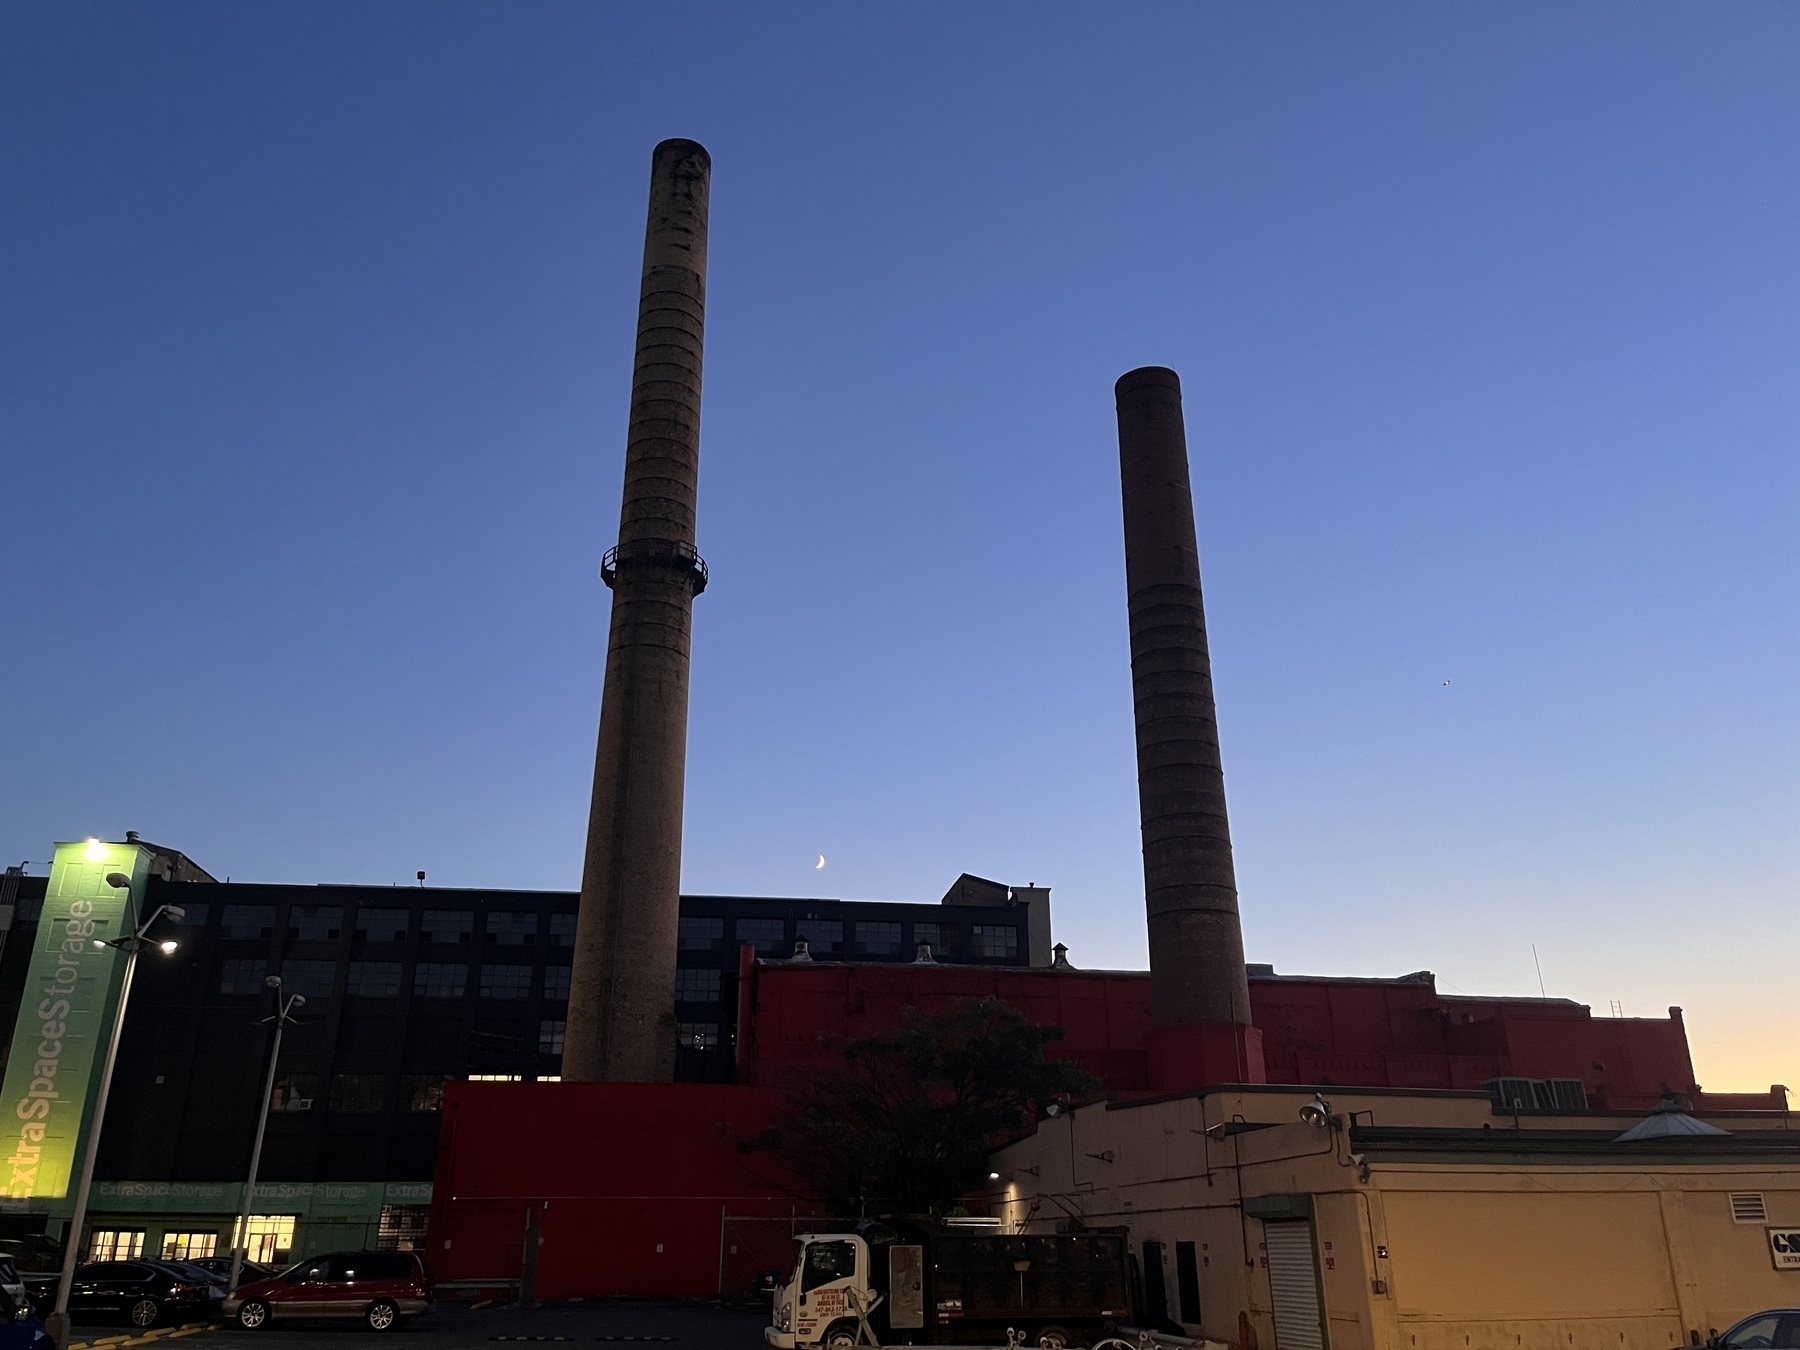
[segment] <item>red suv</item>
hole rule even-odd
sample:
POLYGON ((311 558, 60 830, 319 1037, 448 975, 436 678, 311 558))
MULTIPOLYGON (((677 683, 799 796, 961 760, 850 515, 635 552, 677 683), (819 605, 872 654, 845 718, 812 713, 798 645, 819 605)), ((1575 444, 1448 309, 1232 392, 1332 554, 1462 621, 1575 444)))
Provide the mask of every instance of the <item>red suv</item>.
POLYGON ((303 1260, 275 1277, 243 1284, 225 1302, 223 1311, 245 1329, 261 1329, 273 1319, 357 1318, 374 1331, 391 1331, 405 1318, 424 1310, 431 1296, 432 1282, 421 1258, 415 1253, 385 1251, 328 1253, 303 1260))

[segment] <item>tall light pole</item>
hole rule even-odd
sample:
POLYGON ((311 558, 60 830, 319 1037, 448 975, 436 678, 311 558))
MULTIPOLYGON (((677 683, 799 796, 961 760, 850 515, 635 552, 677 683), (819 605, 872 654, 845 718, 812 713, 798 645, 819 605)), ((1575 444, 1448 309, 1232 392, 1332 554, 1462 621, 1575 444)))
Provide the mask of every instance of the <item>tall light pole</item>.
POLYGON ((298 993, 292 994, 284 1001, 281 995, 281 978, 277 975, 266 976, 265 984, 276 992, 277 1011, 273 1019, 275 1030, 250 1163, 233 1249, 231 1270, 227 1288, 229 1293, 235 1293, 238 1286, 247 1249, 249 1220, 252 1211, 261 1155, 284 1027, 293 1020, 290 1015, 294 1008, 304 1006, 306 997, 298 993))
MULTIPOLYGON (((159 906, 144 922, 128 935, 110 940, 95 938, 94 946, 110 946, 126 952, 126 961, 116 1013, 102 1070, 92 1121, 86 1141, 74 1210, 66 1239, 63 1263, 53 1315, 48 1329, 52 1338, 61 1345, 67 1328, 67 1311, 84 1228, 99 1143, 139 952, 146 946, 155 945, 166 955, 174 952, 178 945, 173 939, 152 944, 146 935, 155 921, 165 913, 177 921, 185 918, 185 909, 167 904, 159 906)), ((111 872, 104 877, 109 886, 127 891, 126 914, 128 924, 131 916, 131 878, 123 872, 111 872)))

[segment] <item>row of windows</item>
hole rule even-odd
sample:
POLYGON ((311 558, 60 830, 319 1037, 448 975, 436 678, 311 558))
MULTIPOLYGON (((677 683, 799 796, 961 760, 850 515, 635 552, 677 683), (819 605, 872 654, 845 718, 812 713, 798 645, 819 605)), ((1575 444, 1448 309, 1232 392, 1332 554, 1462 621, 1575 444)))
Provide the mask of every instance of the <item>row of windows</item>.
MULTIPOLYGON (((344 992, 361 997, 397 997, 404 986, 404 965, 397 961, 351 961, 348 965, 344 992)), ((284 993, 298 993, 310 998, 328 998, 335 990, 337 963, 317 960, 289 960, 281 964, 279 972, 284 993)), ((418 998, 452 998, 466 995, 470 968, 464 963, 421 963, 413 967, 412 992, 418 998)), ((479 967, 478 986, 482 998, 523 1000, 531 996, 534 968, 528 965, 488 964, 479 967)), ((266 966, 260 958, 228 959, 222 963, 219 992, 229 995, 260 994, 266 987, 266 966)), ((721 973, 718 969, 681 969, 676 972, 676 1002, 713 1005, 720 1001, 721 973)), ((571 968, 563 964, 544 967, 542 998, 567 1001, 571 968)))
MULTIPOLYGON (((270 1099, 270 1113, 283 1115, 309 1112, 318 1107, 323 1089, 325 1109, 338 1114, 374 1114, 385 1110, 390 1081, 388 1074, 334 1074, 327 1080, 320 1074, 277 1074, 270 1099)), ((438 1074, 409 1074, 400 1077, 400 1103, 403 1110, 413 1113, 429 1113, 441 1110, 445 1083, 454 1076, 438 1074)), ((562 1020, 546 1020, 539 1024, 539 1049, 542 1054, 561 1055, 567 1023, 562 1020)), ((517 1075, 472 1075, 476 1079, 493 1076, 516 1082, 517 1075)), ((717 1026, 713 1026, 713 1044, 717 1043, 717 1026)))
MULTIPOLYGON (((404 984, 401 962, 355 961, 348 963, 345 992, 362 997, 398 997, 404 984)), ((310 999, 328 997, 335 991, 337 963, 324 960, 290 960, 282 963, 278 972, 284 993, 299 993, 310 999)), ((467 993, 470 966, 460 963, 420 963, 414 967, 412 989, 414 996, 426 998, 455 998, 467 993)), ((486 964, 478 968, 478 990, 483 998, 521 1000, 531 997, 534 967, 522 964, 486 964)), ((260 994, 266 988, 266 965, 260 958, 228 959, 221 964, 219 992, 228 995, 260 994)), ((556 965, 544 967, 542 997, 552 1000, 567 1000, 569 991, 570 966, 556 965)))
MULTIPOLYGON (((792 938, 788 938, 786 921, 779 918, 738 918, 732 922, 735 945, 752 945, 760 956, 790 956, 795 941, 807 941, 809 952, 816 957, 840 953, 844 946, 846 925, 842 920, 801 919, 794 921, 792 938)), ((936 921, 920 921, 905 925, 898 921, 855 921, 851 926, 856 953, 871 956, 900 956, 928 944, 935 953, 952 954, 959 939, 959 926, 936 921), (912 930, 910 947, 903 944, 903 926, 912 930)), ((1018 955, 1018 929, 1012 925, 972 925, 969 930, 970 955, 978 959, 1012 959, 1018 955)), ((719 951, 724 948, 726 921, 723 917, 685 916, 680 919, 680 949, 688 952, 719 951)))
MULTIPOLYGON (((542 914, 536 911, 492 911, 485 913, 484 936, 489 945, 542 946, 572 948, 576 921, 575 913, 542 914)), ((338 906, 295 905, 288 907, 286 925, 287 936, 304 941, 336 941, 346 930, 345 908, 338 906)), ((411 931, 413 912, 403 908, 358 908, 347 925, 359 942, 404 942, 411 931)), ((277 919, 276 905, 228 904, 220 906, 219 937, 236 940, 264 940, 273 936, 277 919)), ((419 918, 422 941, 446 945, 471 944, 475 939, 475 910, 425 910, 419 918)), ((185 927, 205 927, 211 906, 203 902, 185 903, 185 927)))
MULTIPOLYGON (((403 942, 412 930, 413 911, 404 908, 362 907, 347 921, 343 906, 295 905, 287 907, 287 936, 303 941, 336 941, 349 929, 358 942, 403 942)), ((763 956, 790 956, 793 940, 805 940, 814 954, 833 954, 843 949, 846 924, 840 920, 796 919, 791 938, 782 917, 737 918, 733 924, 734 945, 750 944, 763 956)), ((930 945, 935 953, 954 953, 960 937, 960 925, 935 921, 902 922, 859 920, 850 925, 857 954, 892 957, 911 954, 919 944, 930 945)), ((481 934, 490 945, 536 945, 572 949, 577 915, 529 911, 488 911, 481 934)), ((219 937, 236 940, 267 940, 276 931, 277 907, 273 905, 220 904, 219 937)), ((432 909, 421 913, 419 927, 424 942, 450 945, 475 943, 477 911, 432 909)), ((1018 932, 1014 925, 971 925, 969 954, 978 959, 1009 959, 1018 953, 1018 932)), ((720 917, 697 916, 680 919, 682 951, 723 950, 727 921, 720 917)), ((213 905, 188 900, 184 926, 206 927, 213 905)), ((20 913, 20 922, 36 918, 20 913)))

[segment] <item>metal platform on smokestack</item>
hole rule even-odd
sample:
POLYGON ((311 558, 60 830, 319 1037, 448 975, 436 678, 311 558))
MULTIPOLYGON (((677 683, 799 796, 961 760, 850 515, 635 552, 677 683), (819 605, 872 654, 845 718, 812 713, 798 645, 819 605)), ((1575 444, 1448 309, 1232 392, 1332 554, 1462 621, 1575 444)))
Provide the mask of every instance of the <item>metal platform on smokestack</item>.
POLYGON ((600 573, 613 598, 591 808, 571 978, 563 1074, 573 1081, 669 1082, 674 1074, 677 1031, 670 1013, 675 981, 693 599, 706 587, 709 571, 695 548, 710 168, 707 150, 691 140, 662 141, 653 152, 619 540, 604 556, 600 573))

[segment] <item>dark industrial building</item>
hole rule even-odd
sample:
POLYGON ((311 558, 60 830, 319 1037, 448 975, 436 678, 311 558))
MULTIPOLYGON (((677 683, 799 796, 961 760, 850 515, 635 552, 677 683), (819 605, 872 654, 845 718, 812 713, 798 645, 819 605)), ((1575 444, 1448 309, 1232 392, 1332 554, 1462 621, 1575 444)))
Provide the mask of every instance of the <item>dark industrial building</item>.
MULTIPOLYGON (((252 1233, 264 1255, 365 1242, 408 1246, 422 1236, 436 1163, 443 1084, 450 1079, 554 1079, 560 1076, 577 897, 574 893, 328 885, 311 886, 151 880, 144 913, 166 903, 185 909, 173 955, 152 954, 139 965, 102 1140, 90 1229, 108 1249, 173 1246, 187 1255, 226 1248, 241 1196, 269 1042, 270 974, 307 1000, 281 1049, 252 1233)), ((674 1012, 681 1081, 731 1082, 740 946, 766 959, 809 958, 879 963, 939 962, 1008 967, 1050 963, 1049 891, 963 876, 938 905, 724 896, 682 897, 674 1012)), ((0 959, 0 1005, 9 1049, 47 879, 7 877, 11 895, 0 959)), ((1 1224, 33 1231, 60 1227, 67 1201, 15 1204, 1 1224)))

